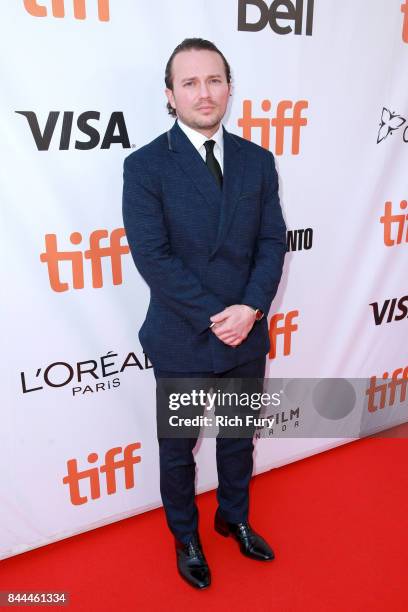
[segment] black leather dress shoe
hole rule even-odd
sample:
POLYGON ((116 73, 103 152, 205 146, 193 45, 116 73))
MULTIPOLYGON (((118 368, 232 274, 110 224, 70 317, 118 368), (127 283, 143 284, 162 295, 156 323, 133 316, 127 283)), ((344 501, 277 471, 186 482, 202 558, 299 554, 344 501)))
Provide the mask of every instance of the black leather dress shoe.
POLYGON ((211 583, 211 573, 204 555, 197 530, 193 535, 188 544, 185 544, 175 538, 177 561, 178 570, 182 578, 186 580, 190 585, 196 588, 201 589, 208 587, 211 583))
POLYGON ((252 529, 248 522, 234 523, 227 522, 221 515, 217 508, 214 526, 217 532, 226 537, 231 534, 238 542, 242 553, 251 558, 264 561, 271 560, 275 558, 274 552, 264 539, 252 529))

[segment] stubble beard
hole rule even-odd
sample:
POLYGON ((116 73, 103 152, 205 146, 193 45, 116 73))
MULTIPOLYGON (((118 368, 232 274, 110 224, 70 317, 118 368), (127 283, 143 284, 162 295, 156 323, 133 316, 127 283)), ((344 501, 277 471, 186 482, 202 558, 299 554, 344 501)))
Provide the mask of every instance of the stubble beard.
POLYGON ((219 111, 215 117, 192 117, 187 119, 182 116, 178 115, 181 121, 193 129, 204 129, 209 130, 213 129, 217 127, 221 121, 223 116, 219 111))

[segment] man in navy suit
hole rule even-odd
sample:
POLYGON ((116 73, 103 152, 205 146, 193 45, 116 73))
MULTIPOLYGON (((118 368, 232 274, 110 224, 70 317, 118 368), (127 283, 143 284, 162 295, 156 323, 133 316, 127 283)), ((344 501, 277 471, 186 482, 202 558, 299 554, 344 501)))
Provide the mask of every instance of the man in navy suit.
MULTIPOLYGON (((257 145, 228 132, 221 124, 231 93, 231 75, 228 61, 212 42, 196 38, 185 40, 175 48, 167 64, 165 78, 168 111, 176 120, 172 128, 127 157, 124 163, 123 218, 129 245, 136 267, 150 288, 150 302, 146 318, 139 332, 139 340, 152 363, 156 378, 223 378, 264 379, 265 357, 270 348, 267 315, 279 284, 286 250, 286 228, 279 201, 277 174, 272 153, 257 145)), ((198 589, 209 586, 211 577, 198 532, 198 513, 194 498, 195 465, 193 451, 197 438, 159 438, 160 488, 168 525, 175 538, 178 570, 182 577, 198 589)), ((218 504, 214 527, 221 535, 232 535, 238 542, 242 553, 257 560, 272 560, 275 554, 267 543, 248 523, 249 485, 253 467, 253 441, 251 437, 233 438, 217 436, 218 504)))

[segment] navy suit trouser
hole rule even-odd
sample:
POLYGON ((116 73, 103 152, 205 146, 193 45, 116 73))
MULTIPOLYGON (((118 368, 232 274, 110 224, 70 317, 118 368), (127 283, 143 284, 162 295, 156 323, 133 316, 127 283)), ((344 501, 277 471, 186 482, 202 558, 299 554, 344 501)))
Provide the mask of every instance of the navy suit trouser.
MULTIPOLYGON (((160 469, 160 490, 168 527, 176 538, 186 544, 195 530, 198 529, 198 509, 195 503, 195 462, 193 452, 198 437, 199 436, 184 438, 167 438, 158 436, 160 469)), ((253 454, 254 446, 252 437, 228 437, 216 436, 216 460, 218 476, 218 486, 216 494, 220 513, 227 521, 235 523, 248 521, 249 499, 249 485, 253 469, 253 454)), ((259 386, 265 376, 265 356, 221 373, 207 372, 172 372, 153 368, 156 378, 232 378, 253 379, 248 388, 254 389, 254 382, 258 391, 262 391, 259 386)))

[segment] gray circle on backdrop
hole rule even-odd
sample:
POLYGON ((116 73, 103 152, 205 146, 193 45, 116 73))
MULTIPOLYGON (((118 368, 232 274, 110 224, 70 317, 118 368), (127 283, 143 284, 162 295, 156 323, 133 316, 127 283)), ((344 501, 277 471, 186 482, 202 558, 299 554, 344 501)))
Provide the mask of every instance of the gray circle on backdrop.
POLYGON ((285 395, 292 403, 296 404, 300 402, 305 401, 310 389, 310 380, 306 379, 292 379, 287 382, 284 388, 285 395))
POLYGON ((319 415, 327 419, 334 420, 338 420, 343 418, 349 414, 353 409, 356 403, 356 393, 351 383, 345 379, 338 378, 334 379, 323 379, 317 383, 312 393, 312 402, 319 415))

